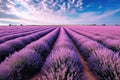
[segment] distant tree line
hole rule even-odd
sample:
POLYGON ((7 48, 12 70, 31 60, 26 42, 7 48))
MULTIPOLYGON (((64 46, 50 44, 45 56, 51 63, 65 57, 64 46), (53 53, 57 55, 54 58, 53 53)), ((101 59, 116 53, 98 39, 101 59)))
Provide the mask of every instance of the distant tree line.
POLYGON ((9 24, 9 26, 23 26, 23 24, 17 25, 9 24))
MULTIPOLYGON (((102 25, 94 24, 79 24, 77 25, 86 26, 107 26, 107 24, 100 24, 102 25)), ((17 25, 13 24, 9 24, 9 26, 25 26, 23 24, 17 25)), ((28 26, 42 26, 40 25, 25 25, 28 26)), ((113 26, 120 26, 120 24, 116 24, 113 26)), ((48 26, 50 26, 49 24, 48 26)), ((52 24, 51 26, 53 26, 52 24)), ((60 26, 62 26, 61 24, 60 26)), ((57 26, 57 25, 56 24, 56 26, 57 26)))

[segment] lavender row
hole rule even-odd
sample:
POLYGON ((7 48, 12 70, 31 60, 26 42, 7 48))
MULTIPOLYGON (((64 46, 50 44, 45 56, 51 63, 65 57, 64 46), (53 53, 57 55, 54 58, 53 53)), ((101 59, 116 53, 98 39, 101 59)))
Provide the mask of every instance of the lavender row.
MULTIPOLYGON (((2 30, 8 32, 8 33, 12 33, 13 31, 13 34, 15 30, 19 30, 19 32, 25 31, 24 32, 32 30, 39 29, 39 26, 38 28, 36 27, 29 27, 27 26, 23 27, 19 27, 15 26, 17 27, 11 27, 13 26, 9 27, 5 26, 7 27, 1 27, 3 28, 0 27, 1 28, 0 33, 2 30), (24 28, 24 29, 23 30, 23 28, 24 28)), ((40 27, 43 28, 45 27, 40 27)), ((45 28, 47 28, 46 26, 45 28)))
POLYGON ((36 40, 37 40, 48 33, 54 29, 49 29, 47 30, 46 30, 32 34, 27 36, 21 37, 11 40, 8 41, 2 44, 0 44, 0 63, 2 61, 8 56, 12 54, 16 51, 19 51, 20 50, 30 43, 36 40))
POLYGON ((100 26, 90 27, 92 26, 88 27, 76 27, 76 29, 77 29, 88 32, 98 35, 104 36, 108 36, 115 35, 120 36, 120 32, 119 34, 120 30, 120 27, 115 27, 117 26, 113 27, 115 26, 109 27, 107 27, 103 26, 105 27, 100 26))
POLYGON ((21 33, 28 32, 33 30, 42 29, 47 29, 42 27, 43 28, 36 28, 32 27, 34 28, 30 27, 6 27, 2 30, 0 30, 0 37, 8 35, 11 35, 21 33))
POLYGON ((32 75, 38 71, 39 71, 43 64, 45 60, 45 59, 49 53, 51 48, 51 45, 52 45, 53 45, 58 35, 59 31, 58 27, 57 29, 56 29, 40 39, 30 44, 20 51, 18 52, 16 52, 8 58, 3 62, 0 65, 0 80, 28 80, 28 77, 32 75), (49 44, 51 44, 50 46, 49 44))
POLYGON ((81 54, 87 61, 91 69, 98 78, 100 80, 119 80, 120 78, 120 62, 119 53, 115 53, 112 51, 106 48, 102 45, 98 43, 97 42, 90 39, 86 37, 76 33, 68 29, 66 29, 69 35, 76 44, 78 48, 81 52, 81 54))
POLYGON ((8 27, 8 29, 3 31, 0 33, 0 37, 8 36, 9 35, 13 35, 17 34, 24 33, 31 31, 39 30, 48 29, 46 28, 42 28, 44 27, 40 28, 38 28, 34 27, 36 28, 27 27, 23 29, 24 28, 16 28, 15 26, 15 28, 11 30, 12 29, 8 27))
POLYGON ((15 38, 26 36, 34 33, 36 33, 47 29, 38 29, 40 30, 35 30, 27 32, 19 33, 17 34, 7 35, 0 38, 0 44, 12 39, 16 39, 15 38))
MULTIPOLYGON (((104 31, 104 28, 100 28, 101 30, 103 30, 103 32, 100 32, 98 31, 99 28, 98 29, 96 27, 95 30, 94 30, 94 28, 91 28, 91 29, 90 28, 88 29, 86 28, 86 30, 83 29, 82 31, 81 28, 76 28, 74 30, 77 30, 80 31, 81 33, 85 33, 85 34, 93 36, 93 35, 97 37, 101 37, 101 38, 107 38, 107 39, 109 38, 109 39, 119 39, 120 36, 120 34, 118 35, 117 34, 112 34, 112 32, 114 32, 114 31, 108 29, 108 30, 104 31), (93 31, 92 30, 93 29, 93 31), (90 30, 89 29, 90 29, 90 30), (96 30, 96 31, 95 30, 96 30), (94 31, 94 32, 93 32, 94 31), (107 33, 108 32, 108 33, 107 33)), ((71 28, 72 29, 72 28, 71 28)), ((100 39, 100 38, 99 39, 100 39)))
POLYGON ((54 46, 52 51, 48 57, 45 63, 42 68, 41 72, 39 73, 43 73, 37 77, 36 80, 41 80, 39 79, 46 80, 84 80, 83 67, 81 63, 77 52, 75 48, 75 47, 70 39, 65 32, 63 28, 61 28, 60 34, 54 46))
MULTIPOLYGON (((97 41, 97 42, 101 43, 110 49, 116 52, 119 52, 120 50, 120 39, 111 39, 107 37, 101 37, 103 36, 97 37, 96 35, 88 33, 89 32, 82 32, 78 30, 73 30, 76 32, 90 38, 97 41)), ((119 35, 118 38, 120 38, 119 35)))

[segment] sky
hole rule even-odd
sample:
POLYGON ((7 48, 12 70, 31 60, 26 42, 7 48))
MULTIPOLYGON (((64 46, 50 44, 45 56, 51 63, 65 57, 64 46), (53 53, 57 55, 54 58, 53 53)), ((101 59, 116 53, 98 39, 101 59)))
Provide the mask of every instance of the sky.
POLYGON ((16 24, 31 25, 64 25, 81 24, 106 24, 111 25, 116 24, 120 24, 120 0, 0 0, 0 25, 16 24))

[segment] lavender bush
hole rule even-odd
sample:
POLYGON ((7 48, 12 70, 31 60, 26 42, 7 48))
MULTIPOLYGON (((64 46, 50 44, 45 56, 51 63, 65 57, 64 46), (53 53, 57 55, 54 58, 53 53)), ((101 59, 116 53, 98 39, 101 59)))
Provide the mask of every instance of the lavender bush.
MULTIPOLYGON (((101 43, 107 47, 112 50, 111 50, 116 51, 116 52, 120 50, 120 40, 115 38, 113 34, 105 34, 105 33, 104 34, 105 34, 104 36, 98 36, 98 37, 95 34, 92 34, 88 32, 83 32, 78 30, 72 30, 80 34, 84 35, 94 40, 96 40, 97 42, 101 43), (107 35, 109 35, 108 37, 107 35), (105 36, 106 35, 106 36, 105 36)), ((117 36, 119 38, 119 36, 117 36)), ((102 34, 102 33, 101 33, 102 34)), ((115 36, 116 36, 116 35, 115 36)))
POLYGON ((27 77, 37 71, 41 66, 43 62, 41 56, 38 54, 33 50, 27 49, 23 49, 22 51, 15 53, 11 56, 5 60, 5 61, 0 64, 0 80, 26 80, 27 77))
MULTIPOLYGON (((40 40, 41 41, 38 41, 27 46, 28 48, 34 50, 45 59, 48 55, 50 53, 50 49, 49 45, 47 45, 44 41, 40 40)), ((52 41, 52 43, 53 43, 53 42, 52 41)))
POLYGON ((0 62, 4 60, 5 58, 6 57, 12 54, 16 51, 18 51, 23 48, 28 44, 32 42, 33 41, 37 40, 38 39, 46 34, 52 30, 46 30, 46 32, 40 32, 33 34, 32 34, 28 36, 22 37, 12 40, 10 40, 2 44, 0 44, 0 55, 1 59, 0 57, 0 62), (25 42, 23 41, 26 40, 25 42), (27 42, 26 43, 26 41, 27 41, 27 42))
MULTIPOLYGON (((2 79, 3 80, 27 80, 27 78, 35 73, 40 70, 45 60, 45 59, 49 53, 50 51, 50 45, 47 45, 44 40, 47 39, 49 39, 49 37, 53 37, 54 40, 56 36, 56 38, 57 38, 59 31, 59 29, 55 29, 55 30, 49 33, 49 35, 47 35, 36 41, 30 44, 23 49, 18 52, 15 53, 3 61, 0 65, 0 80, 2 79), (6 66, 4 70, 3 67, 3 66, 6 66)), ((54 44, 55 43, 50 41, 53 39, 49 40, 50 42, 54 44)))
POLYGON ((86 62, 83 66, 84 60, 83 59, 81 64, 80 57, 78 56, 83 55, 82 56, 86 61, 87 62, 90 69, 93 73, 93 77, 96 76, 98 80, 120 80, 120 42, 119 35, 120 29, 115 27, 114 28, 108 27, 101 28, 95 27, 72 27, 66 27, 62 28, 61 26, 52 26, 51 28, 47 26, 41 27, 26 27, 16 27, 18 26, 14 27, 10 26, 12 27, 0 27, 0 76, 0 80, 85 80, 89 80, 90 75, 89 76, 89 72, 85 71, 84 73, 83 69, 87 71, 86 67, 86 62), (78 53, 77 48, 80 52, 80 55, 78 53), (82 67, 85 66, 85 69, 82 67), (60 35, 59 33, 60 30, 60 35))
POLYGON ((118 52, 116 51, 120 51, 120 40, 116 39, 107 39, 102 42, 106 45, 106 46, 112 50, 118 52))
MULTIPOLYGON (((24 34, 32 32, 43 31, 41 30, 51 29, 47 27, 40 27, 42 28, 38 27, 29 27, 25 26, 27 27, 22 28, 24 27, 13 27, 15 28, 11 27, 6 27, 5 29, 5 27, 1 30, 0 31, 0 37, 4 37, 4 38, 8 36, 15 35, 16 35, 16 36, 20 34, 21 36, 21 33, 24 34)), ((1 39, 0 38, 0 40, 1 40, 1 39)))
POLYGON ((15 49, 13 48, 10 47, 12 46, 6 45, 2 44, 4 45, 0 45, 0 62, 4 60, 6 56, 10 56, 8 55, 14 53, 15 49))
POLYGON ((111 51, 107 49, 99 49, 94 51, 93 51, 91 56, 89 57, 88 62, 92 71, 98 76, 100 80, 119 80, 120 78, 120 62, 119 53, 114 53, 111 51))
POLYGON ((64 48, 61 48, 54 50, 48 58, 42 69, 43 74, 42 79, 45 80, 81 80, 79 79, 83 80, 84 79, 83 76, 83 68, 81 63, 78 57, 79 56, 75 54, 77 53, 73 50, 70 50, 63 47, 64 48))
MULTIPOLYGON (((83 54, 85 59, 87 60, 92 71, 96 74, 99 79, 100 80, 119 80, 120 78, 120 71, 119 67, 120 69, 120 64, 119 53, 115 53, 112 51, 108 49, 100 44, 95 42, 95 41, 90 40, 90 41, 83 43, 82 46, 78 47, 80 51, 84 52, 83 54), (85 56, 87 55, 90 54, 89 57, 86 58, 85 56)), ((80 38, 78 41, 78 38, 73 37, 76 35, 74 34, 78 35, 80 35, 76 33, 72 33, 72 35, 69 31, 71 30, 68 30, 68 33, 71 37, 74 42, 74 40, 80 42, 80 38)), ((82 44, 78 44, 75 42, 78 46, 82 44)), ((78 36, 81 37, 81 36, 82 35, 78 36)), ((87 37, 86 39, 88 39, 87 37)))
POLYGON ((96 41, 89 40, 87 41, 83 43, 82 42, 80 47, 79 45, 79 49, 80 49, 82 53, 80 54, 83 55, 86 60, 91 54, 91 52, 97 49, 101 49, 105 47, 104 46, 96 42, 96 41))
POLYGON ((41 72, 44 74, 36 79, 38 79, 42 78, 44 80, 77 80, 81 79, 82 80, 84 79, 83 74, 83 68, 79 58, 77 54, 77 50, 76 52, 75 47, 70 39, 66 34, 64 30, 64 29, 61 28, 60 34, 54 47, 52 51, 46 61, 43 67, 41 72))

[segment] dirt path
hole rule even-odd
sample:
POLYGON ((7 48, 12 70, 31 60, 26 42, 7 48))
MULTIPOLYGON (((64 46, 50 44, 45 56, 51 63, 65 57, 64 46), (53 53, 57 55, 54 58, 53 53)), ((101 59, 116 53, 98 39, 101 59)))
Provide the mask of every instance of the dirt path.
MULTIPOLYGON (((79 57, 84 69, 83 71, 85 75, 86 78, 87 76, 87 80, 98 80, 96 76, 93 74, 88 65, 87 61, 83 60, 85 59, 80 55, 79 49, 78 51, 77 47, 72 39, 71 39, 76 49, 79 56, 79 57)), ((68 36, 70 37, 69 34, 68 36)))
MULTIPOLYGON (((88 66, 88 64, 83 58, 78 51, 80 59, 80 60, 83 65, 84 70, 83 71, 85 75, 86 78, 87 76, 87 80, 98 80, 95 76, 94 74, 93 76, 93 74, 88 66)), ((37 80, 38 76, 40 76, 41 73, 36 74, 33 78, 29 79, 30 80, 37 80)), ((42 80, 41 78, 40 80, 42 80)))
POLYGON ((93 74, 88 65, 88 64, 80 54, 81 53, 77 50, 79 54, 80 60, 83 65, 84 70, 83 71, 85 75, 87 78, 87 80, 98 80, 96 76, 93 74))

